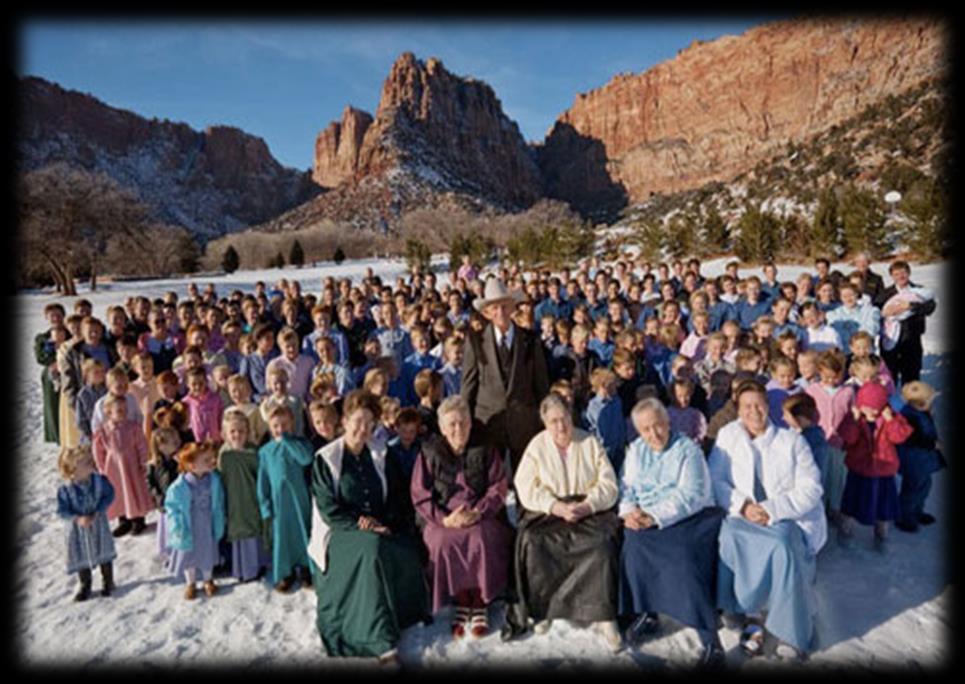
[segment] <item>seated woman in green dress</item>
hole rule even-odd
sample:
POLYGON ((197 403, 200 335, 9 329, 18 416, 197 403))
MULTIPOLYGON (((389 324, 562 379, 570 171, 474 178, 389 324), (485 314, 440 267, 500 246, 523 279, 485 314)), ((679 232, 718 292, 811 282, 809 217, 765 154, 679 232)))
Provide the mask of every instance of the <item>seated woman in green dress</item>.
POLYGON ((398 464, 386 457, 385 446, 372 441, 372 432, 380 413, 378 399, 364 390, 354 390, 344 399, 342 423, 344 435, 317 451, 313 467, 312 490, 315 503, 308 551, 312 560, 313 583, 317 596, 317 627, 326 650, 330 656, 378 657, 381 662, 397 661, 396 647, 402 630, 428 616, 427 595, 421 553, 407 481, 398 464))

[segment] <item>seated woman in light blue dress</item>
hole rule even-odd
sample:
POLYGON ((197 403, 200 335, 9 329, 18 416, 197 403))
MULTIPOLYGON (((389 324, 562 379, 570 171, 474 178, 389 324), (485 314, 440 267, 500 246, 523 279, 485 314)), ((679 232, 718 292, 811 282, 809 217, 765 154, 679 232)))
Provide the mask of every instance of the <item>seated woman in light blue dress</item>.
POLYGON ((717 613, 714 598, 718 552, 718 535, 724 511, 714 505, 710 478, 701 446, 688 437, 672 431, 668 412, 657 398, 648 398, 637 403, 630 416, 639 435, 627 448, 620 484, 619 514, 624 522, 624 537, 620 559, 619 612, 625 618, 635 618, 626 634, 627 642, 634 645, 643 635, 657 631, 659 613, 666 614, 685 625, 696 629, 703 648, 700 658, 701 665, 717 666, 723 664, 724 654, 717 632, 717 613))
POLYGON ((813 648, 815 603, 814 597, 815 555, 827 539, 827 525, 823 508, 820 474, 805 438, 792 430, 777 427, 769 420, 766 388, 754 381, 745 381, 736 390, 738 419, 721 428, 708 460, 716 502, 729 513, 720 530, 717 594, 718 607, 730 613, 749 616, 740 643, 751 656, 763 652, 764 632, 753 615, 767 609, 763 629, 792 648, 801 659, 813 648))

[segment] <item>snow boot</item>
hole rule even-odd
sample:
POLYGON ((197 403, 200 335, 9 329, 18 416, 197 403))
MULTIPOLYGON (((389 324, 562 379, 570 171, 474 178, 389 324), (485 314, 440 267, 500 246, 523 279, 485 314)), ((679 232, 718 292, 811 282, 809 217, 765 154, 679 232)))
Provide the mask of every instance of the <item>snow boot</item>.
POLYGON ((78 573, 80 581, 80 588, 74 598, 75 601, 85 601, 91 596, 92 574, 90 569, 86 568, 80 570, 78 573))
POLYGON ((112 563, 108 562, 100 565, 102 581, 102 589, 101 594, 104 598, 110 596, 112 591, 115 587, 113 579, 112 563))

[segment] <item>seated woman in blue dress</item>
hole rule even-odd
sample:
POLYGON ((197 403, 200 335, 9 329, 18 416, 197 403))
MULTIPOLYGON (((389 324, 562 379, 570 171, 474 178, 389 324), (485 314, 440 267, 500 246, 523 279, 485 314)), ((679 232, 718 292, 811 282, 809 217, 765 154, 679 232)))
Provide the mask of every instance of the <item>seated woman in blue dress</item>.
POLYGON ((631 418, 639 435, 628 447, 621 477, 618 513, 624 522, 624 538, 620 560, 619 607, 621 616, 636 618, 626 633, 627 643, 633 644, 658 628, 658 614, 663 613, 696 630, 703 646, 700 663, 709 667, 723 664, 724 654, 717 632, 717 614, 715 600, 718 537, 723 511, 714 505, 710 478, 701 446, 688 437, 672 431, 667 410, 657 398, 640 400, 633 408, 631 418))
POLYGON ((777 427, 769 420, 767 394, 763 385, 750 379, 736 388, 738 419, 721 428, 708 459, 715 499, 728 513, 720 528, 717 593, 719 609, 747 617, 740 644, 751 656, 763 652, 765 631, 752 615, 768 608, 762 627, 803 659, 813 647, 815 604, 814 596, 815 556, 827 539, 827 525, 822 502, 821 476, 805 438, 791 429, 777 427))

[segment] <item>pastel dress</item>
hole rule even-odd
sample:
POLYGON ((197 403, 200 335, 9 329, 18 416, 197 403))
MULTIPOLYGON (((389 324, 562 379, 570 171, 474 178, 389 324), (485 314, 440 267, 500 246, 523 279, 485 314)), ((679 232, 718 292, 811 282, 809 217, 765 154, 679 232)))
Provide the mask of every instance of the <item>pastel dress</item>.
POLYGON ((148 451, 142 424, 134 420, 126 420, 117 424, 106 422, 93 434, 93 453, 98 470, 110 480, 118 495, 107 511, 107 517, 111 520, 121 517, 129 519, 142 518, 156 507, 148 489, 147 480, 147 461, 148 451))
POLYGON ((44 442, 59 442, 59 397, 58 382, 52 377, 49 366, 56 362, 56 350, 48 332, 37 334, 35 338, 35 356, 37 363, 43 367, 41 378, 43 398, 44 432, 44 442))
POLYGON ((269 525, 261 518, 257 494, 257 482, 259 458, 256 445, 249 443, 240 449, 232 449, 226 444, 221 447, 218 457, 218 470, 222 477, 226 496, 227 522, 227 539, 231 546, 232 574, 243 582, 256 577, 261 568, 270 566, 271 558, 268 549, 270 545, 269 525))
POLYGON ((221 423, 224 409, 220 395, 216 392, 206 390, 203 396, 199 397, 189 395, 183 398, 182 402, 188 407, 190 427, 198 443, 208 440, 221 442, 221 423))
POLYGON ((312 464, 313 454, 311 443, 306 439, 290 434, 285 434, 279 439, 273 439, 261 446, 258 452, 257 496, 261 517, 266 520, 270 519, 272 542, 272 583, 276 584, 293 573, 295 566, 309 568, 309 559, 306 551, 310 534, 311 516, 311 501, 305 477, 305 467, 312 464))
POLYGON ((106 510, 114 499, 114 489, 107 478, 97 473, 92 473, 87 481, 66 483, 58 488, 57 495, 58 515, 67 522, 66 536, 68 553, 67 566, 67 573, 72 574, 84 569, 92 569, 99 565, 111 562, 116 556, 116 550, 106 514, 106 510), (93 515, 94 519, 90 527, 81 527, 74 518, 82 515, 93 515))
POLYGON ((150 491, 160 512, 158 518, 156 535, 158 556, 166 562, 169 558, 169 551, 167 547, 167 518, 163 511, 164 501, 168 489, 179 476, 177 460, 172 456, 166 458, 162 456, 161 463, 149 465, 147 477, 148 485, 150 491))
POLYGON ((217 543, 224 534, 225 522, 224 488, 219 474, 213 471, 199 477, 192 473, 183 473, 169 488, 165 498, 168 533, 168 547, 171 551, 170 567, 175 578, 182 579, 186 570, 200 571, 204 581, 213 578, 213 568, 221 562, 217 543))

